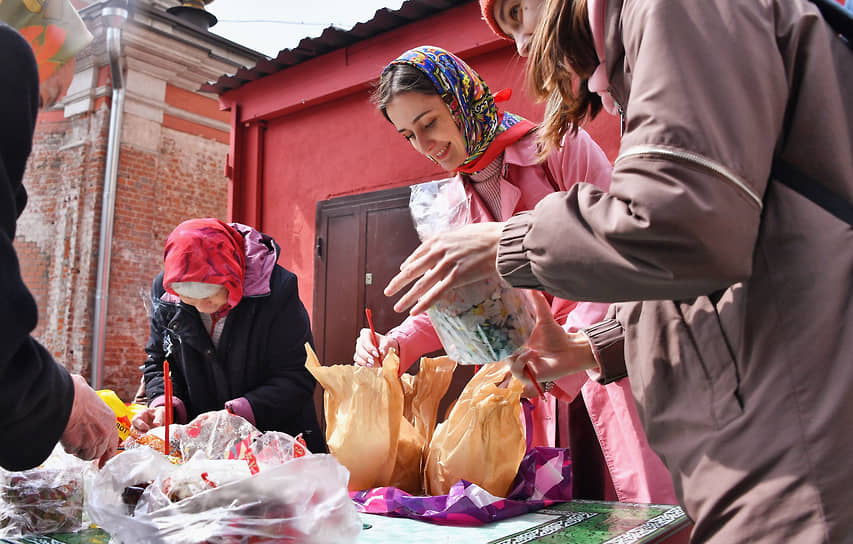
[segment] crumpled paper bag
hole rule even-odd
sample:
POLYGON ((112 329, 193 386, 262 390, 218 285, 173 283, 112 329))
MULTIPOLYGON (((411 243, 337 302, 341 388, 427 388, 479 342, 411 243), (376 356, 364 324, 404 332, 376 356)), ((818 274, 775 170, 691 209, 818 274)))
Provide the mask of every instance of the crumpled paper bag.
POLYGON ((523 385, 513 377, 505 388, 497 386, 507 378, 507 367, 497 364, 484 365, 465 387, 446 420, 438 425, 429 444, 425 467, 426 492, 430 495, 445 495, 455 483, 462 479, 475 484, 497 497, 506 497, 514 480, 526 449, 520 402, 523 385))
POLYGON ((426 447, 434 429, 439 402, 446 392, 456 365, 447 358, 423 359, 418 377, 398 377, 399 359, 393 352, 384 358, 381 368, 363 367, 349 364, 322 366, 310 346, 306 346, 307 356, 306 367, 323 387, 326 423, 326 438, 330 453, 350 471, 349 490, 353 491, 388 486, 396 487, 415 494, 423 493, 423 463, 426 447))

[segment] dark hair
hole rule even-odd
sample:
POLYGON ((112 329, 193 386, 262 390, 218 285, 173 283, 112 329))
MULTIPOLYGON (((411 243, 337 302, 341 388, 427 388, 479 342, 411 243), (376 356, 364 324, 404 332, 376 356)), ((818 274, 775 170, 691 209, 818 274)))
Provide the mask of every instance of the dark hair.
POLYGON ((399 94, 407 92, 416 92, 429 95, 439 95, 438 91, 433 83, 424 72, 408 64, 395 64, 387 68, 380 78, 371 96, 371 101, 375 103, 386 119, 390 122, 386 109, 388 103, 399 94))
POLYGON ((592 75, 599 62, 595 49, 587 13, 587 0, 547 0, 540 23, 531 40, 530 55, 527 60, 526 77, 530 95, 547 102, 544 117, 539 129, 540 156, 544 156, 552 149, 558 147, 563 136, 568 132, 576 133, 580 124, 596 116, 602 108, 600 96, 588 90, 586 82, 592 75))

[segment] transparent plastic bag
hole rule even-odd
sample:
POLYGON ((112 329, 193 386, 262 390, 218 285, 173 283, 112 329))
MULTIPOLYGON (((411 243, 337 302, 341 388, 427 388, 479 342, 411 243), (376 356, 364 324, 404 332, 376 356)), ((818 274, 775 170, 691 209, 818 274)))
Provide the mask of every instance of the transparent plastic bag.
POLYGON ((535 317, 527 297, 523 291, 511 287, 497 276, 478 283, 451 290, 426 311, 429 316, 442 344, 449 356, 463 364, 485 364, 504 360, 521 348, 529 337, 535 324, 535 317))
POLYGON ((294 438, 279 432, 259 433, 254 427, 241 425, 238 416, 215 412, 200 417, 187 425, 173 425, 178 449, 191 455, 178 464, 175 456, 167 457, 156 447, 136 447, 113 457, 95 476, 86 497, 86 507, 92 519, 117 541, 126 543, 179 544, 250 542, 256 543, 289 541, 327 543, 354 542, 361 529, 361 523, 347 492, 348 471, 328 454, 304 454, 304 447, 294 438))
POLYGON ((462 182, 456 178, 447 178, 418 184, 411 186, 409 207, 417 233, 422 241, 448 229, 462 226, 470 222, 470 204, 462 182))
POLYGON ((38 467, 24 471, 14 472, 0 469, 0 537, 12 537, 60 532, 74 532, 84 528, 83 516, 84 508, 84 481, 90 470, 90 464, 64 452, 61 446, 57 446, 45 462, 38 467))
MULTIPOLYGON (((487 364, 505 359, 520 349, 529 337, 535 324, 535 317, 532 306, 523 291, 510 286, 495 273, 493 278, 451 290, 429 308, 427 312, 448 356, 461 364, 487 364)), ((410 209, 419 237, 423 240, 449 229, 460 227, 470 222, 470 205, 461 180, 453 178, 434 181, 412 186, 410 200, 410 209)))
MULTIPOLYGON (((236 452, 252 442, 262 434, 250 423, 240 416, 221 410, 202 414, 187 424, 170 424, 169 451, 172 462, 178 463, 200 454, 209 459, 223 458, 223 452, 236 452)), ((144 446, 163 452, 165 448, 165 427, 159 426, 142 435, 134 432, 124 441, 124 449, 129 450, 144 446)))

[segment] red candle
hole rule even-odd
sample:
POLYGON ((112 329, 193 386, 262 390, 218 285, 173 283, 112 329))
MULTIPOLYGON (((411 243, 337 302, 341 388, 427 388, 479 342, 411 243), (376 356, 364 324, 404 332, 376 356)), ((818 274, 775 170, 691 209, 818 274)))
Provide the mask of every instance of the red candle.
POLYGON ((164 390, 165 404, 165 413, 164 454, 169 456, 170 450, 169 428, 172 422, 173 413, 172 385, 168 360, 164 360, 163 365, 164 390))
POLYGON ((379 347, 378 340, 376 335, 374 326, 372 320, 372 313, 370 309, 366 307, 365 311, 371 334, 372 341, 374 345, 378 350, 379 347))
POLYGON ((544 397, 544 392, 532 370, 529 365, 525 365, 524 370, 526 375, 531 381, 540 398, 544 397))

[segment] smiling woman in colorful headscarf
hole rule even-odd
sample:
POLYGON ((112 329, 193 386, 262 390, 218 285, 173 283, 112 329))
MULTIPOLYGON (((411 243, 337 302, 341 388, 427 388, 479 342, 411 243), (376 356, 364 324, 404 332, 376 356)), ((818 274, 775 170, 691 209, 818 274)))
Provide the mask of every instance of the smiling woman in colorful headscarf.
MULTIPOLYGON (((471 221, 476 222, 501 221, 518 212, 532 209, 541 198, 554 191, 565 190, 576 181, 587 181, 606 189, 611 167, 602 150, 581 130, 576 137, 568 138, 563 148, 552 154, 541 164, 538 159, 534 123, 514 114, 500 110, 488 86, 474 69, 448 51, 434 46, 420 46, 403 53, 384 68, 373 98, 382 114, 416 150, 449 172, 455 173, 464 185, 471 201, 471 221)), ((406 321, 387 335, 381 335, 379 351, 373 346, 368 330, 362 331, 356 346, 355 361, 361 364, 372 364, 392 346, 401 355, 401 368, 406 369, 422 354, 442 347, 426 315, 406 321)), ((602 316, 606 306, 579 305, 575 316, 581 322, 602 316)), ((554 300, 554 313, 564 319, 577 306, 574 302, 554 300)), ((504 100, 510 92, 503 91, 497 95, 497 100, 504 100)))
MULTIPOLYGON (((566 189, 577 181, 587 181, 606 189, 611 167, 602 150, 581 130, 576 137, 567 139, 565 146, 542 163, 538 162, 534 123, 514 114, 500 110, 488 86, 474 69, 448 51, 434 46, 420 46, 403 53, 384 68, 373 98, 382 114, 416 150, 449 172, 456 174, 465 187, 471 202, 471 220, 475 222, 500 221, 518 212, 531 209, 547 194, 566 189)), ((379 351, 384 355, 389 346, 396 348, 401 357, 401 368, 408 368, 420 354, 440 348, 440 344, 427 318, 423 315, 417 320, 408 320, 381 339, 379 351)), ((357 363, 371 364, 378 360, 379 354, 369 338, 369 331, 363 331, 357 344, 355 359, 357 363)), ((555 301, 554 311, 564 319, 575 306, 575 302, 555 301)), ((604 308, 581 305, 578 309, 598 315, 604 308)), ((497 101, 509 96, 508 90, 497 94, 497 101)))
POLYGON ((316 382, 304 366, 306 358, 305 342, 313 343, 307 312, 299 299, 296 275, 276 264, 279 248, 272 238, 244 225, 208 218, 188 220, 177 226, 167 239, 164 254, 164 270, 153 282, 151 297, 150 337, 145 349, 148 356, 144 366, 145 390, 150 406, 133 420, 134 425, 140 432, 163 424, 165 411, 163 360, 169 361, 173 384, 175 423, 184 423, 205 412, 225 409, 243 417, 263 431, 274 430, 304 437, 310 452, 326 452, 326 447, 314 409, 313 394, 316 382))
MULTIPOLYGON (((471 222, 504 221, 517 213, 533 209, 542 198, 556 191, 566 191, 577 182, 590 183, 607 190, 612 167, 604 153, 582 128, 564 138, 562 145, 540 162, 534 123, 498 108, 496 102, 509 97, 506 90, 494 96, 478 73, 452 53, 435 46, 420 46, 404 53, 385 66, 373 98, 383 115, 416 150, 459 178, 470 198, 471 222)), ((556 397, 569 403, 580 396, 584 397, 572 405, 573 428, 560 430, 570 437, 576 470, 574 474, 580 498, 605 498, 641 502, 673 502, 674 494, 665 467, 648 446, 633 401, 627 379, 605 389, 582 373, 547 385, 545 399, 531 398, 533 446, 555 446, 556 397), (588 439, 575 441, 586 431, 580 424, 588 407, 596 432, 589 430, 588 439), (584 464, 580 456, 583 450, 591 460, 584 464), (589 474, 608 475, 597 479, 589 474)), ((357 364, 372 365, 391 348, 399 353, 403 370, 409 367, 420 355, 442 348, 426 312, 410 317, 385 335, 377 335, 378 349, 372 343, 369 329, 362 330, 357 340, 354 358, 357 364)), ((550 299, 551 313, 566 330, 574 330, 599 321, 605 314, 608 304, 581 303, 556 298, 550 299)))

